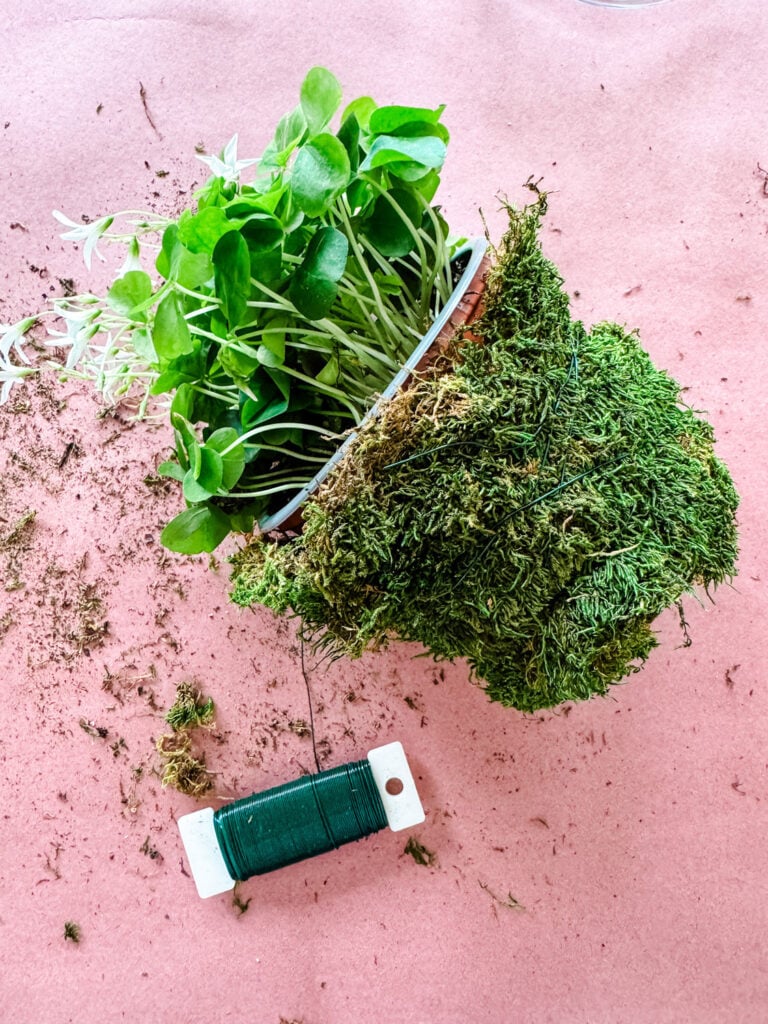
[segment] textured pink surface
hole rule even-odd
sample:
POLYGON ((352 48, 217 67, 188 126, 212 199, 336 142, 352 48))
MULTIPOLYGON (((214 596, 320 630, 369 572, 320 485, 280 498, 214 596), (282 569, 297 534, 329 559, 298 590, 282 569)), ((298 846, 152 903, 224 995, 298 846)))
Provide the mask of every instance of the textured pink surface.
POLYGON ((161 555, 157 527, 178 507, 177 495, 151 492, 143 482, 168 444, 164 429, 96 418, 97 404, 74 384, 31 390, 29 412, 1 410, 0 537, 27 508, 38 513, 18 570, 25 589, 0 593, 4 688, 0 745, 0 1019, 18 1024, 232 1021, 364 1024, 765 1022, 768 1012, 767 701, 760 658, 765 654, 767 233, 765 84, 768 24, 764 0, 679 0, 647 10, 617 11, 561 0, 391 2, 386 4, 169 0, 38 2, 27 10, 5 0, 0 93, 0 321, 13 321, 60 291, 58 277, 89 281, 76 253, 58 238, 51 208, 74 216, 148 204, 172 211, 204 169, 193 157, 196 142, 214 151, 239 130, 242 156, 259 153, 276 116, 293 105, 303 71, 320 62, 337 72, 349 97, 370 91, 382 102, 445 102, 453 135, 443 197, 452 225, 478 234, 481 205, 495 233, 502 225, 494 193, 523 198, 519 185, 532 173, 553 193, 543 239, 585 321, 611 317, 638 327, 655 360, 687 385, 690 404, 707 410, 743 497, 740 577, 711 603, 685 602, 694 646, 683 650, 673 614, 660 623, 662 644, 641 673, 607 699, 529 718, 489 703, 460 664, 440 670, 406 647, 316 672, 317 725, 330 765, 361 756, 371 745, 399 737, 410 754, 429 817, 416 834, 439 858, 435 868, 418 866, 391 832, 244 885, 249 911, 240 917, 226 897, 200 902, 185 871, 174 819, 193 802, 159 786, 153 744, 165 709, 182 679, 191 679, 217 700, 217 728, 206 744, 219 795, 232 797, 291 778, 311 763, 310 747, 287 724, 307 714, 292 625, 228 605, 226 569, 161 555), (92 582, 103 599, 110 635, 87 656, 73 647, 78 589, 92 582), (77 725, 81 717, 109 730, 106 740, 90 737, 77 725), (83 929, 79 946, 63 940, 66 919, 83 929), (517 898, 522 909, 499 906, 489 893, 517 898), (161 858, 140 852, 146 838, 161 858))

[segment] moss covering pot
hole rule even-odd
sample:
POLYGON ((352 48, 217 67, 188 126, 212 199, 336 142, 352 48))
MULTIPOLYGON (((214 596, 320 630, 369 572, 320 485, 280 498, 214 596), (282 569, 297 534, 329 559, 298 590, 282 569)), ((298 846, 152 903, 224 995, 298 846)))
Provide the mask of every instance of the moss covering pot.
POLYGON ((726 467, 714 456, 712 427, 682 402, 679 384, 653 365, 634 334, 607 322, 588 330, 573 320, 557 269, 543 257, 537 235, 546 197, 522 212, 509 208, 510 224, 488 277, 484 313, 471 329, 479 344, 456 337, 453 351, 385 404, 346 447, 342 458, 304 509, 304 533, 280 544, 258 537, 234 559, 233 600, 242 605, 261 603, 280 613, 291 610, 301 618, 305 635, 318 645, 352 658, 397 638, 422 642, 436 658, 466 658, 491 698, 526 712, 601 693, 639 667, 656 643, 651 624, 662 611, 698 586, 708 588, 732 577, 737 551, 735 516, 738 499, 726 467))

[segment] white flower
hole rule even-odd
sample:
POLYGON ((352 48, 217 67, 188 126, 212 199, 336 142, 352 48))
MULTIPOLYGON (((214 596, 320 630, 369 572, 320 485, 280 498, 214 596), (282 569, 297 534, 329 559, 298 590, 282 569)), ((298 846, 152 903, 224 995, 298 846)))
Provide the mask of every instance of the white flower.
POLYGON ((137 237, 134 236, 130 241, 126 258, 118 274, 120 278, 131 271, 141 271, 142 269, 140 258, 140 244, 137 237))
POLYGON ((87 349, 91 338, 100 331, 100 326, 95 322, 100 314, 100 308, 85 308, 77 309, 62 303, 54 303, 54 308, 58 316, 65 322, 66 328, 65 332, 49 329, 48 334, 56 340, 45 343, 50 347, 71 347, 65 365, 66 369, 73 369, 79 363, 87 349))
POLYGON ((259 162, 255 159, 237 160, 238 135, 236 132, 225 147, 220 157, 197 155, 199 159, 208 166, 215 176, 224 178, 225 183, 237 182, 242 171, 247 167, 259 162))
POLYGON ((35 368, 26 366, 19 366, 6 361, 0 360, 0 405, 4 405, 8 398, 12 387, 22 379, 27 376, 36 372, 35 368))
POLYGON ((53 216, 61 223, 71 229, 61 234, 61 239, 84 242, 83 256, 86 267, 90 270, 92 253, 96 255, 101 261, 105 260, 97 248, 97 243, 106 230, 110 227, 114 219, 111 215, 87 224, 74 222, 57 210, 53 210, 53 216))
POLYGON ((30 361, 23 349, 25 335, 36 322, 36 317, 29 317, 11 325, 0 324, 0 357, 7 363, 12 349, 25 364, 29 365, 30 361))

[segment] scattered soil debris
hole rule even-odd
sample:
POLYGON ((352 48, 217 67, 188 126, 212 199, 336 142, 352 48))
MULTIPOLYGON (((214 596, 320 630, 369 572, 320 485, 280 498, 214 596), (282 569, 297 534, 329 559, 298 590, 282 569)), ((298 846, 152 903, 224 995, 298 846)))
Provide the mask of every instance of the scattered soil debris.
POLYGON ((143 83, 139 82, 140 88, 139 93, 146 118, 151 127, 158 136, 162 140, 162 136, 157 127, 149 111, 147 100, 147 93, 143 83))
POLYGON ((41 859, 44 859, 44 869, 50 873, 54 880, 61 880, 61 872, 57 864, 58 857, 62 847, 55 843, 52 843, 52 850, 40 855, 41 859))
POLYGON ((117 758, 121 752, 129 750, 124 738, 120 737, 110 745, 110 749, 112 752, 114 757, 117 758))
POLYGON ((154 711, 158 710, 154 689, 150 686, 143 685, 148 680, 156 680, 157 674, 154 664, 150 664, 145 672, 130 675, 128 670, 134 670, 138 667, 132 663, 114 672, 104 665, 104 677, 102 681, 102 689, 114 697, 118 704, 123 705, 126 697, 133 693, 145 700, 150 709, 154 711))
POLYGON ((162 855, 159 850, 150 844, 150 838, 148 835, 140 848, 140 852, 152 860, 157 860, 162 861, 163 859, 162 855))
POLYGON ((101 726, 97 726, 94 722, 86 720, 85 718, 79 718, 79 727, 90 736, 96 738, 105 739, 108 735, 108 728, 101 726))
POLYGON ((173 482, 170 478, 162 477, 155 473, 149 473, 143 479, 143 483, 152 491, 161 494, 167 494, 171 492, 173 486, 173 482))
POLYGON ((486 883, 479 882, 480 887, 491 897, 495 904, 513 910, 525 910, 525 907, 509 892, 506 898, 501 898, 492 891, 486 883))
POLYGON ((80 582, 75 608, 77 616, 77 627, 67 635, 77 654, 90 653, 90 648, 102 646, 109 631, 109 623, 103 616, 103 603, 97 592, 95 584, 80 582))
POLYGON ((33 508, 25 511, 13 526, 10 532, 0 542, 0 547, 7 549, 18 545, 28 537, 36 517, 36 512, 33 508))
POLYGON ((740 664, 736 664, 731 666, 725 670, 725 682, 728 689, 733 689, 735 684, 735 680, 732 675, 740 668, 740 664))
POLYGON ((122 813, 125 818, 132 819, 136 815, 142 802, 137 795, 138 782, 142 779, 144 772, 144 767, 140 765, 131 769, 131 781, 127 794, 121 779, 119 788, 121 803, 123 807, 122 813))
POLYGON ((73 454, 76 456, 82 454, 76 442, 73 440, 66 444, 64 451, 58 463, 58 469, 63 469, 69 459, 73 454))
POLYGON ((428 849, 415 837, 410 837, 404 849, 404 853, 410 855, 418 865, 430 867, 436 866, 437 862, 437 855, 428 849))

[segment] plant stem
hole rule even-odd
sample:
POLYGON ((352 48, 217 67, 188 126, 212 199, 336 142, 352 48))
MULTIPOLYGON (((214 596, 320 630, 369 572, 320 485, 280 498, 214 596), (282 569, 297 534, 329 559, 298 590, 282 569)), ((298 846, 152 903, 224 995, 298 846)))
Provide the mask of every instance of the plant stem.
POLYGON ((308 462, 325 464, 328 460, 328 456, 312 456, 296 451, 279 446, 263 444, 259 445, 250 445, 246 444, 245 448, 258 448, 259 450, 274 451, 291 457, 298 460, 308 462))
POLYGON ((291 484, 285 484, 271 488, 261 490, 252 492, 229 492, 228 497, 233 498, 257 498, 288 490, 298 490, 305 486, 309 481, 303 478, 291 484))
POLYGON ((241 445, 251 437, 267 432, 279 429, 299 429, 303 431, 308 430, 317 433, 330 440, 334 439, 334 435, 330 434, 327 429, 310 424, 292 422, 280 421, 276 423, 269 423, 260 425, 251 429, 239 437, 229 446, 224 450, 219 453, 222 458, 241 445))
POLYGON ((368 282, 372 292, 380 318, 393 333, 397 334, 397 330, 392 322, 384 304, 377 285, 358 243, 356 235, 351 225, 347 209, 347 200, 342 196, 336 207, 340 216, 341 222, 344 228, 344 232, 358 264, 368 282))
POLYGON ((314 378, 308 376, 284 364, 280 366, 280 370, 288 375, 308 384, 314 389, 330 397, 334 398, 345 406, 351 413, 356 423, 360 422, 360 411, 350 401, 347 395, 342 391, 329 385, 326 385, 314 378))

